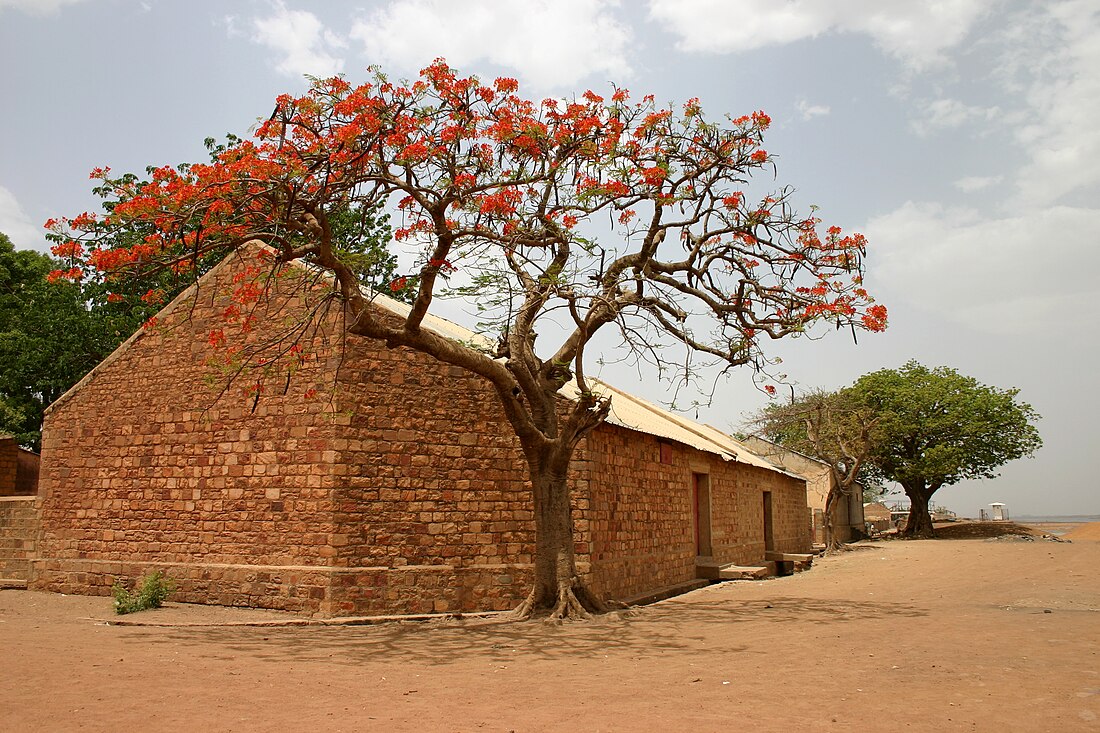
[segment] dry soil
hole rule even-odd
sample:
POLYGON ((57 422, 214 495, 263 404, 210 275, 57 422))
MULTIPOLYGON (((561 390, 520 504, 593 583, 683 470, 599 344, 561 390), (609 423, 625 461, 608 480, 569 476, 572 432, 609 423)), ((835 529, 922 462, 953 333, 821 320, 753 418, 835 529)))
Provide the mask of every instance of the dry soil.
MULTIPOLYGON (((106 598, 68 597, 17 591, 0 591, 0 731, 517 731, 1100 731, 1100 542, 1084 539, 1068 543, 1014 538, 878 542, 815 562, 813 570, 788 578, 720 584, 622 615, 557 626, 480 620, 334 627, 240 626, 242 622, 288 619, 284 614, 170 604, 164 609, 126 617, 151 623, 212 625, 116 626, 106 598)), ((1097 531, 1080 527, 1082 539, 1097 531)))

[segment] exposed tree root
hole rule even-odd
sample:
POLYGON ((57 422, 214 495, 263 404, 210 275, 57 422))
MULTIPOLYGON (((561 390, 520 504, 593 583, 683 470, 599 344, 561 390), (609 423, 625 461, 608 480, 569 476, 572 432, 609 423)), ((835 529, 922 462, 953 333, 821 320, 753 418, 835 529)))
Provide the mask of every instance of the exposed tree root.
POLYGON ((509 619, 518 621, 527 620, 532 618, 535 606, 536 594, 536 590, 532 589, 524 600, 515 608, 509 614, 509 619))
POLYGON ((591 619, 593 615, 605 612, 608 608, 586 588, 576 577, 566 580, 559 580, 555 593, 539 593, 548 589, 536 585, 522 602, 511 612, 510 617, 514 620, 527 620, 538 617, 544 617, 547 622, 558 622, 568 620, 582 620, 591 619))

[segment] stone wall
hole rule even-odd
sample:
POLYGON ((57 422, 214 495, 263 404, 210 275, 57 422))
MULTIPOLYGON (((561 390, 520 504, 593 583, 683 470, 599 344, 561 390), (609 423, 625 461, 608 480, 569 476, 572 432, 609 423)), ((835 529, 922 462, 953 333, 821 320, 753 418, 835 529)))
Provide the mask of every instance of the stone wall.
POLYGON ((335 524, 338 543, 334 564, 342 569, 333 591, 333 611, 343 613, 391 612, 395 607, 414 612, 510 608, 526 594, 533 547, 533 511, 519 445, 492 392, 482 380, 404 348, 389 350, 358 339, 349 342, 341 372, 340 401, 348 416, 340 419, 334 445, 335 524))
MULTIPOLYGON (((254 375, 244 375, 227 388, 217 375, 234 370, 234 363, 208 363, 210 333, 225 326, 220 314, 228 301, 210 295, 232 287, 233 267, 225 266, 202 291, 181 296, 169 311, 160 313, 157 326, 135 336, 48 411, 44 423, 41 477, 42 530, 32 587, 55 591, 106 594, 117 578, 133 579, 150 569, 162 569, 178 581, 177 600, 252 605, 308 612, 321 611, 327 599, 334 546, 334 407, 322 392, 306 398, 306 389, 324 386, 338 359, 323 328, 308 344, 313 358, 298 368, 284 394, 284 375, 273 373, 258 401, 253 390, 254 375)), ((280 323, 281 315, 303 306, 298 299, 276 298, 255 315, 257 322, 280 323)), ((249 345, 274 336, 270 331, 243 333, 227 335, 249 345)))
POLYGON ((616 426, 602 425, 588 440, 587 456, 591 464, 591 511, 587 516, 592 544, 591 581, 598 593, 608 598, 627 599, 662 588, 690 582, 696 578, 697 539, 696 524, 707 519, 696 515, 695 475, 702 476, 709 487, 710 558, 718 562, 753 566, 765 560, 763 492, 771 492, 773 549, 783 552, 805 552, 809 549, 804 481, 744 463, 727 461, 714 454, 616 426))
POLYGON ((16 495, 16 485, 18 469, 18 460, 19 448, 14 438, 0 434, 0 497, 16 495))
POLYGON ((36 538, 38 531, 38 499, 34 497, 0 497, 0 578, 8 580, 27 580, 30 574, 31 562, 36 553, 36 538))
POLYGON ((586 454, 591 464, 590 488, 591 511, 588 517, 591 536, 591 582, 595 593, 606 597, 623 600, 647 591, 682 583, 695 577, 695 553, 693 524, 691 475, 686 463, 688 449, 676 450, 673 463, 661 463, 661 445, 656 437, 604 424, 589 436, 586 454))
MULTIPOLYGON (((805 477, 807 481, 807 502, 812 511, 811 516, 812 541, 824 544, 823 512, 833 483, 831 470, 828 465, 755 436, 751 436, 743 441, 747 447, 774 464, 789 471, 805 477)), ((835 538, 841 542, 851 542, 863 537, 862 488, 857 484, 852 494, 840 498, 834 508, 833 525, 835 538)))
MULTIPOLYGON (((230 288, 242 265, 231 261, 215 271, 198 295, 186 295, 159 316, 159 326, 135 337, 47 413, 43 434, 42 529, 31 587, 64 592, 106 594, 117 578, 134 579, 150 569, 163 569, 179 583, 174 600, 268 607, 324 616, 512 608, 529 590, 533 544, 533 512, 520 448, 490 389, 476 378, 413 351, 336 335, 336 316, 324 320, 303 346, 308 358, 288 379, 280 373, 267 381, 258 397, 243 377, 227 389, 218 375, 233 365, 208 363, 210 332, 224 327, 228 338, 272 339, 270 328, 256 328, 246 337, 225 328, 220 284, 230 288)), ((804 536, 793 537, 791 515, 805 519, 805 485, 769 471, 729 462, 686 446, 665 444, 671 463, 661 463, 661 447, 654 437, 606 424, 578 452, 573 472, 578 567, 601 593, 620 599, 694 578, 695 552, 691 492, 692 471, 713 477, 715 553, 738 563, 763 559, 761 491, 773 490, 778 549, 804 550, 804 536)), ((282 323, 309 303, 292 296, 256 313, 256 324, 282 323)))
MULTIPOLYGON (((324 615, 508 608, 528 590, 533 532, 530 499, 518 446, 490 391, 477 380, 407 349, 386 349, 380 343, 334 337, 332 319, 303 347, 310 360, 296 370, 284 391, 281 377, 266 383, 258 401, 241 378, 222 395, 217 365, 208 364, 210 332, 223 328, 230 343, 236 338, 219 315, 228 301, 209 295, 232 287, 237 267, 224 266, 197 296, 189 295, 158 316, 159 326, 134 338, 49 411, 43 430, 43 532, 33 587, 56 591, 106 594, 117 578, 134 579, 150 569, 163 569, 178 582, 175 600, 261 606, 324 615)), ((273 301, 255 323, 281 322, 305 303, 294 298, 273 301)))

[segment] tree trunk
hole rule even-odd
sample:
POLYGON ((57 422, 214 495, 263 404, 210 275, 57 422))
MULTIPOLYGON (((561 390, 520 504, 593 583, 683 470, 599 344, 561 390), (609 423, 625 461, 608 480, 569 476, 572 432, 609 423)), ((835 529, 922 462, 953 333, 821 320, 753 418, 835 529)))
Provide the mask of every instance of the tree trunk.
POLYGON ((911 539, 930 539, 935 537, 934 529, 928 507, 932 492, 925 490, 923 486, 902 486, 910 500, 911 506, 905 529, 901 532, 901 536, 911 539))
POLYGON ((532 591, 514 612, 517 618, 547 615, 552 619, 583 618, 606 610, 604 604, 589 591, 577 573, 574 548, 573 521, 567 475, 572 449, 558 448, 557 454, 537 461, 529 461, 534 505, 535 533, 534 577, 532 591))
POLYGON ((841 549, 841 543, 837 540, 834 525, 834 515, 836 504, 839 498, 839 490, 834 486, 831 487, 827 496, 822 518, 825 549, 824 554, 829 554, 841 549))

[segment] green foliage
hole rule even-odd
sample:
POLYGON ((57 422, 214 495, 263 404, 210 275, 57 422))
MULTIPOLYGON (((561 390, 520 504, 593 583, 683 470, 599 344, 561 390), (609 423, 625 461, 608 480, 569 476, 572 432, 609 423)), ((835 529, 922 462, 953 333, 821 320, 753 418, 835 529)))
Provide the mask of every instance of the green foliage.
POLYGON ((411 303, 415 298, 417 289, 415 276, 406 276, 403 288, 391 288, 390 284, 397 278, 397 258, 386 248, 392 235, 388 214, 382 214, 378 208, 366 208, 356 203, 331 211, 328 216, 336 253, 355 273, 361 285, 407 303, 411 303))
MULTIPOLYGON (((159 306, 143 302, 137 294, 168 284, 150 279, 135 282, 129 286, 135 297, 116 302, 108 302, 109 285, 93 280, 80 285, 65 281, 52 283, 47 280, 49 272, 63 266, 57 259, 34 251, 16 250, 8 238, 0 234, 0 430, 15 435, 21 445, 35 451, 39 448, 41 422, 44 410, 104 358, 156 311, 159 306)), ((176 294, 187 283, 179 282, 168 291, 170 296, 176 294)))
POLYGON ((912 360, 899 369, 885 369, 861 377, 852 388, 863 403, 880 417, 874 461, 886 479, 897 482, 907 489, 919 489, 930 494, 936 489, 966 479, 996 477, 998 468, 1007 462, 1033 454, 1043 443, 1033 423, 1039 416, 1030 405, 1016 400, 1019 390, 990 387, 947 367, 928 368, 912 360))
POLYGON ((120 581, 116 582, 112 588, 115 612, 120 615, 161 607, 175 587, 174 581, 166 577, 164 573, 158 570, 148 574, 141 579, 137 589, 131 593, 120 581))
POLYGON ((998 467, 1012 460, 1033 454, 1043 443, 1033 423, 1039 416, 1030 405, 1017 401, 1018 389, 1002 390, 982 384, 947 367, 928 368, 912 360, 899 369, 885 369, 862 376, 853 385, 834 392, 814 392, 786 404, 774 404, 765 409, 756 420, 755 429, 776 443, 835 464, 843 464, 846 456, 856 455, 857 438, 865 433, 870 474, 862 478, 881 478, 930 495, 935 489, 967 479, 996 477, 998 467))
POLYGON ((1033 422, 1040 417, 1028 404, 1017 401, 1018 389, 1002 390, 982 384, 947 367, 928 368, 912 360, 899 369, 885 369, 865 375, 850 386, 835 392, 809 393, 786 404, 773 404, 760 413, 752 424, 755 430, 774 442, 829 463, 840 476, 858 459, 858 481, 873 490, 866 500, 882 494, 883 481, 898 482, 909 497, 912 509, 905 534, 926 537, 934 534, 927 504, 937 489, 967 479, 996 477, 998 468, 1011 460, 1031 456, 1043 443, 1033 422))
POLYGON ((859 483, 874 493, 882 484, 874 465, 867 462, 878 438, 876 414, 863 403, 850 387, 832 392, 818 390, 805 393, 786 403, 772 403, 757 415, 753 423, 753 428, 772 442, 829 464, 839 480, 848 484, 859 483))
POLYGON ((90 315, 80 291, 74 284, 49 284, 45 277, 57 264, 51 257, 32 251, 16 251, 8 238, 0 234, 0 430, 14 434, 21 445, 36 450, 39 438, 38 432, 43 410, 114 347, 103 342, 101 334, 90 315))

